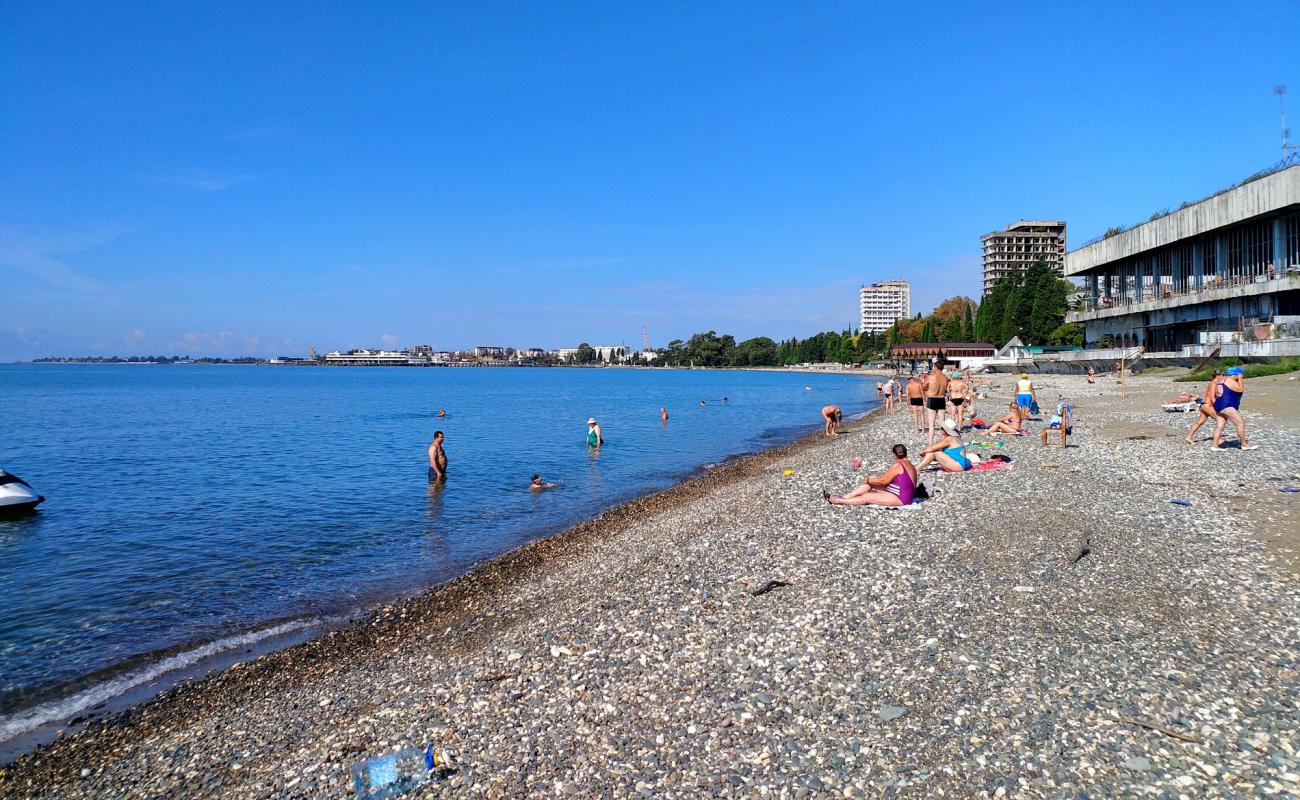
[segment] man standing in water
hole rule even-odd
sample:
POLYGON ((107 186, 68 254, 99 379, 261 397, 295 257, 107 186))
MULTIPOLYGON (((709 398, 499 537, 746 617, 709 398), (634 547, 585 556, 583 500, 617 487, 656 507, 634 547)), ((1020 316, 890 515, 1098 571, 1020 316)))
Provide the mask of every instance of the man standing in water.
POLYGON ((927 444, 934 444, 936 420, 941 427, 946 417, 947 391, 949 380, 943 371, 944 365, 943 360, 937 360, 925 383, 926 409, 928 431, 927 444))
POLYGON ((429 468, 429 481, 442 481, 446 479, 447 459, 443 446, 444 435, 442 430, 435 431, 433 442, 428 448, 429 468))

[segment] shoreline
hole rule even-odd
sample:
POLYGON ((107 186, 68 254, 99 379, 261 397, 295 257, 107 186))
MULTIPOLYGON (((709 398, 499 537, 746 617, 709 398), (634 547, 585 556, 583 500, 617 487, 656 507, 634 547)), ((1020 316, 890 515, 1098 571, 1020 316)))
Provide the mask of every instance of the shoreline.
MULTIPOLYGON (((1036 435, 1006 441, 1012 472, 926 476, 941 493, 909 512, 830 507, 818 495, 856 483, 851 455, 879 467, 891 442, 917 443, 907 416, 875 410, 831 440, 816 433, 612 510, 555 537, 531 543, 443 588, 375 612, 366 622, 170 690, 152 701, 18 760, 0 774, 4 796, 337 796, 348 792, 352 762, 433 740, 456 754, 458 770, 424 795, 807 796, 1097 796, 1289 793, 1300 788, 1294 701, 1300 686, 1300 581, 1258 538, 1295 532, 1296 495, 1215 490, 1300 468, 1298 418, 1249 411, 1246 418, 1265 449, 1216 455, 1173 439, 1191 420, 1157 410, 1172 381, 1135 379, 1124 388, 1062 377, 1043 380, 1042 399, 1066 392, 1076 407, 1074 448, 1042 449, 1036 435), (1080 537, 1089 538, 1090 555, 1069 560, 1080 537), (754 592, 774 579, 787 585, 760 597, 754 592), (1185 741, 1132 723, 1132 719, 1178 733, 1185 741)), ((1010 386, 996 375, 993 409, 1010 386)), ((1296 382, 1267 389, 1297 395, 1296 382)))
MULTIPOLYGON (((441 613, 458 602, 444 603, 433 596, 454 589, 458 595, 475 593, 479 573, 493 573, 493 586, 505 581, 526 579, 529 571, 539 568, 538 557, 524 551, 550 543, 540 558, 550 557, 579 537, 599 537, 620 530, 651 507, 661 509, 687 503, 700 495, 753 473, 759 463, 813 446, 825 435, 818 429, 785 443, 725 458, 715 465, 702 464, 685 473, 674 485, 619 504, 599 514, 485 560, 456 577, 430 585, 410 587, 319 616, 303 615, 278 618, 210 640, 198 639, 153 653, 141 654, 124 668, 110 667, 86 677, 86 685, 69 693, 52 696, 6 714, 12 718, 50 705, 57 706, 139 671, 149 673, 176 657, 184 657, 225 641, 250 639, 248 650, 241 644, 206 655, 185 666, 165 669, 108 697, 0 742, 0 768, 66 735, 75 734, 96 722, 105 723, 161 698, 176 688, 187 688, 223 674, 243 662, 284 653, 317 643, 319 639, 377 623, 386 610, 433 603, 441 613)), ((848 420, 851 425, 883 410, 881 405, 848 420)))

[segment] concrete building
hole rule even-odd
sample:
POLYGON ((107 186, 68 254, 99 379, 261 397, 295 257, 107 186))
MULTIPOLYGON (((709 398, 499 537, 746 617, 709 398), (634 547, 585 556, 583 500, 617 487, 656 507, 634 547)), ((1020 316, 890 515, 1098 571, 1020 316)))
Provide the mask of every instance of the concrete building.
POLYGON ((983 248, 983 293, 987 294, 997 282, 1013 272, 1025 269, 1033 263, 1040 260, 1062 269, 1066 252, 1066 225, 1065 221, 1021 220, 1006 226, 1002 231, 991 232, 981 237, 983 248))
POLYGON ((1084 309, 1067 314, 1067 321, 1084 324, 1089 345, 1108 339, 1115 346, 1142 346, 1149 352, 1198 356, 1218 347, 1222 356, 1279 356, 1300 352, 1300 165, 1265 176, 1067 254, 1064 275, 1084 282, 1084 309))
POLYGON ((860 288, 860 328, 862 332, 879 333, 888 330, 897 320, 910 318, 910 282, 905 279, 881 281, 868 286, 864 285, 860 288))
POLYGON ((497 346, 476 346, 474 352, 476 358, 485 360, 496 359, 504 359, 506 355, 505 348, 497 346))

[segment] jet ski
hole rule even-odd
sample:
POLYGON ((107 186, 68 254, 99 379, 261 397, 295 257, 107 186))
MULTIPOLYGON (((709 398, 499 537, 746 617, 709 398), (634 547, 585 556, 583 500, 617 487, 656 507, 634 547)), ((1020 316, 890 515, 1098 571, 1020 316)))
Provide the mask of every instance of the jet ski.
POLYGON ((29 484, 18 476, 0 470, 0 518, 14 517, 33 511, 41 503, 45 501, 44 497, 37 494, 29 484))

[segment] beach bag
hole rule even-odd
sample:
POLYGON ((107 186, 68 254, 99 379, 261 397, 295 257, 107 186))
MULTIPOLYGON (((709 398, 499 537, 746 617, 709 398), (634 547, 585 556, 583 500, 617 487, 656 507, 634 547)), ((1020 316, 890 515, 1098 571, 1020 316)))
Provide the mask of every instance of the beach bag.
POLYGON ((913 496, 914 501, 928 499, 932 496, 924 481, 918 481, 915 487, 913 496))
POLYGON ((979 429, 985 429, 989 426, 986 421, 980 418, 973 418, 971 421, 971 427, 979 429))
POLYGON ((1040 414, 1040 408, 1038 403, 1036 400, 1031 403, 1030 413, 1033 415, 1036 415, 1040 414))

